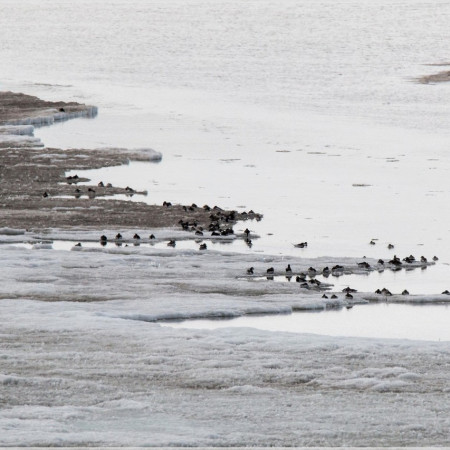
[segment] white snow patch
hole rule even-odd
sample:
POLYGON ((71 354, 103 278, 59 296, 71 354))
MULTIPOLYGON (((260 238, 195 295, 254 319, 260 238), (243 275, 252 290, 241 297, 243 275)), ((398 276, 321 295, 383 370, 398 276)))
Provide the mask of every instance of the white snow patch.
POLYGON ((130 160, 135 161, 158 161, 162 160, 162 153, 155 150, 151 148, 139 148, 131 149, 125 148, 107 147, 99 148, 99 150, 113 150, 128 156, 130 160))
POLYGON ((37 244, 33 244, 32 249, 35 250, 40 250, 42 249, 49 250, 53 249, 53 245, 50 243, 35 243, 37 244))

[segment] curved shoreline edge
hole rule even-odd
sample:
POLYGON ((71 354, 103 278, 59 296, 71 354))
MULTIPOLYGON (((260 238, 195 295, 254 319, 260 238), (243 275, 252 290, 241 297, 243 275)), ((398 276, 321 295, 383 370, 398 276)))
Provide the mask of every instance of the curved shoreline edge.
POLYGON ((67 179, 66 172, 126 164, 130 161, 160 161, 163 155, 152 149, 128 149, 118 148, 96 149, 73 149, 65 150, 45 147, 33 134, 33 125, 50 125, 56 121, 82 117, 96 117, 97 107, 70 102, 48 102, 32 96, 0 91, 0 179, 0 200, 1 208, 0 227, 36 229, 82 227, 89 228, 176 227, 180 220, 208 225, 210 213, 200 208, 188 209, 179 204, 169 207, 110 199, 104 200, 105 196, 111 197, 118 194, 147 195, 129 187, 103 186, 85 184, 77 188, 75 179, 67 179))

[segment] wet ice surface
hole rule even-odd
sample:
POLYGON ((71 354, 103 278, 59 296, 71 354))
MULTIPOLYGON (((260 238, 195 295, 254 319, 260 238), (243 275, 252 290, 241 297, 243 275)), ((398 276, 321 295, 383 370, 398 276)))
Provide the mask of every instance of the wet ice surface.
MULTIPOLYGON (((73 240, 66 240, 71 235, 64 234, 52 239, 52 235, 34 235, 26 238, 22 235, 10 236, 0 236, 0 244, 8 244, 27 249, 42 248, 70 251, 76 249, 118 249, 131 247, 145 251, 151 249, 159 250, 170 249, 200 251, 200 244, 206 244, 209 252, 243 253, 249 255, 248 264, 250 268, 253 262, 251 255, 264 255, 264 251, 254 252, 253 245, 249 247, 244 238, 233 236, 211 238, 207 236, 195 238, 191 233, 175 230, 150 230, 156 239, 149 239, 149 233, 141 229, 138 240, 133 238, 134 233, 125 233, 121 239, 115 239, 115 233, 108 231, 109 241, 100 241, 101 232, 94 233, 77 240, 77 235, 73 234, 73 240), (169 245, 171 240, 175 240, 175 246, 169 245)), ((329 290, 340 291, 349 286, 361 292, 373 292, 378 289, 387 288, 393 293, 399 294, 406 289, 411 294, 438 294, 449 288, 448 275, 449 268, 446 263, 437 262, 430 266, 414 266, 404 263, 401 270, 395 271, 391 268, 373 264, 373 271, 357 271, 351 274, 338 272, 325 276, 320 274, 314 277, 319 282, 330 285, 329 290)), ((296 283, 296 273, 288 276, 284 275, 268 276, 263 269, 258 276, 244 278, 251 282, 296 283)), ((282 267, 277 268, 278 272, 283 272, 287 263, 282 263, 282 267)), ((361 258, 354 260, 354 264, 367 260, 361 258)), ((257 242, 257 238, 252 241, 257 242)))
MULTIPOLYGON (((0 412, 0 444, 5 445, 363 445, 449 445, 449 343, 331 337, 235 328, 215 331, 168 329, 151 322, 158 319, 292 312, 293 308, 325 308, 321 293, 301 291, 297 284, 240 279, 253 264, 261 276, 270 264, 282 271, 290 257, 297 267, 333 263, 356 264, 363 256, 386 259, 410 254, 441 257, 437 265, 420 271, 349 276, 333 280, 371 291, 392 284, 392 291, 411 290, 410 300, 437 301, 447 276, 450 259, 449 234, 448 85, 417 85, 411 79, 437 70, 424 64, 447 61, 438 43, 448 34, 449 2, 397 1, 229 2, 193 0, 114 2, 114 7, 102 1, 55 2, 24 0, 18 9, 15 0, 4 0, 0 20, 2 87, 55 100, 72 100, 100 106, 95 120, 77 120, 34 131, 48 147, 152 147, 164 154, 161 164, 129 164, 116 174, 101 172, 92 179, 148 189, 148 196, 130 199, 150 202, 209 203, 241 210, 251 208, 264 214, 263 221, 243 224, 259 235, 250 250, 239 241, 203 254, 183 241, 173 250, 163 244, 101 248, 97 236, 61 235, 50 246, 31 249, 2 245, 0 389, 3 407, 0 412), (84 241, 82 250, 67 251, 78 239, 84 241), (303 250, 291 245, 305 240, 310 244, 303 250)), ((345 309, 308 315, 332 320, 333 315, 369 311, 370 305, 355 306, 347 312, 342 295, 336 305, 345 309)), ((122 230, 98 230, 111 236, 122 230)))

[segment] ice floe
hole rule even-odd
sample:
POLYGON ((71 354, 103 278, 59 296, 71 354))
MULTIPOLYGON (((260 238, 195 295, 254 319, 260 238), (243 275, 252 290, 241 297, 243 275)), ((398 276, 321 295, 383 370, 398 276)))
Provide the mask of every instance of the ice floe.
POLYGON ((44 147, 44 145, 40 139, 32 136, 24 135, 9 135, 5 134, 0 136, 0 148, 9 148, 44 147))
POLYGON ((5 125, 33 125, 37 127, 51 125, 55 122, 59 121, 63 121, 75 118, 86 117, 95 117, 98 113, 98 108, 95 106, 83 106, 83 108, 79 108, 71 111, 58 111, 57 109, 51 108, 45 111, 39 111, 39 114, 34 116, 18 119, 9 120, 5 125))
POLYGON ((0 126, 0 135, 24 135, 33 136, 34 131, 34 127, 31 125, 4 125, 0 126))

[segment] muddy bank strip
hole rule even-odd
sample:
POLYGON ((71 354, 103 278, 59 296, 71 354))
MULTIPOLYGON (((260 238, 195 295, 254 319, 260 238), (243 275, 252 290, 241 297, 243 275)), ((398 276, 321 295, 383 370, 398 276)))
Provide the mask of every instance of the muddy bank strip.
MULTIPOLYGON (((434 74, 422 76, 416 79, 417 82, 423 84, 431 84, 445 82, 449 82, 450 80, 450 70, 445 70, 434 74)), ((441 67, 450 66, 450 63, 437 63, 435 64, 430 64, 430 66, 434 66, 441 67)))
MULTIPOLYGON (((103 186, 93 185, 77 186, 77 182, 90 180, 67 179, 66 172, 127 164, 130 160, 145 161, 161 159, 161 154, 150 149, 131 150, 110 148, 93 150, 79 149, 64 150, 44 147, 32 135, 32 125, 48 125, 57 120, 65 120, 77 117, 95 117, 98 108, 71 102, 47 102, 31 96, 0 91, 0 227, 21 228, 30 230, 77 227, 101 229, 108 228, 147 228, 179 226, 180 221, 205 226, 210 225, 212 211, 199 207, 176 205, 165 206, 101 198, 118 194, 137 195, 148 195, 143 192, 137 192, 127 186, 121 187, 111 186, 106 179, 103 186)), ((230 222, 247 218, 243 215, 236 213, 230 222)), ((224 227, 228 220, 223 215, 224 227)))
POLYGON ((7 92, 0 92, 0 125, 33 125, 38 126, 45 125, 49 125, 57 121, 67 120, 79 117, 95 117, 97 114, 97 107, 85 105, 74 102, 51 102, 42 100, 36 97, 19 93, 7 92))

